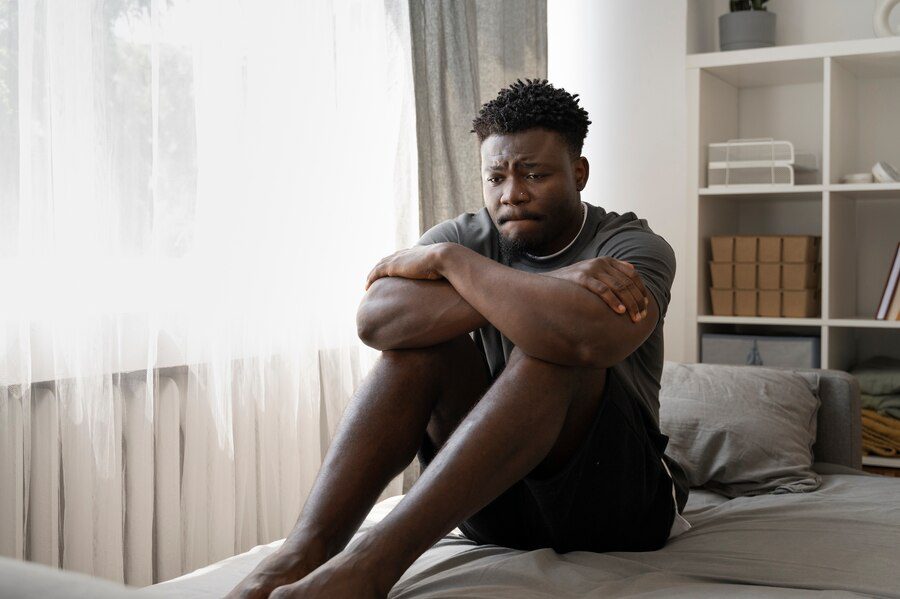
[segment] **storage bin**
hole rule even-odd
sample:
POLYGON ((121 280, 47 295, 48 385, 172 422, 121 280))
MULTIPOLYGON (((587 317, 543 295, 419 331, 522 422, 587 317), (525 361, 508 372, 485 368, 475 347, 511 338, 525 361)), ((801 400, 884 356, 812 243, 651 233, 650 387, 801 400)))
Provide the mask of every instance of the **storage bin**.
POLYGON ((760 290, 773 290, 780 289, 793 290, 816 289, 819 283, 819 269, 816 263, 779 263, 775 264, 759 263, 757 277, 760 290))
POLYGON ((782 271, 781 277, 782 281, 782 285, 784 289, 794 290, 815 289, 818 285, 818 269, 816 263, 785 263, 781 265, 782 271))
POLYGON ((777 263, 781 262, 782 246, 782 240, 780 236, 761 236, 758 243, 759 255, 759 261, 763 263, 777 263))
POLYGON ((820 289, 793 290, 783 289, 772 290, 762 289, 721 289, 709 287, 713 316, 756 316, 806 318, 817 317, 820 312, 820 289))
POLYGON ((818 262, 818 243, 819 237, 809 236, 782 236, 782 261, 790 263, 818 262))
POLYGON ((735 290, 734 309, 736 316, 757 316, 757 298, 758 292, 755 290, 735 290))
POLYGON ((734 262, 734 244, 735 238, 732 236, 714 236, 710 238, 713 260, 715 262, 734 262))
POLYGON ((759 290, 758 305, 759 316, 768 317, 780 317, 782 310, 782 295, 780 290, 759 290))
POLYGON ((761 290, 776 290, 781 289, 781 279, 782 271, 780 263, 759 263, 758 274, 759 286, 761 290))
POLYGON ((794 185, 795 179, 793 166, 784 164, 759 165, 746 166, 727 168, 710 166, 707 175, 707 187, 717 187, 741 185, 779 185, 783 186, 794 185))
POLYGON ((757 289, 757 263, 736 263, 734 266, 734 285, 735 289, 753 290, 757 289))
POLYGON ((734 263, 730 262, 710 262, 709 264, 713 288, 722 289, 730 289, 734 288, 734 263))
POLYGON ((748 263, 757 261, 758 237, 754 236, 736 236, 734 239, 734 262, 748 263))
POLYGON ((720 289, 710 288, 713 315, 720 316, 734 316, 734 291, 731 289, 720 289))
POLYGON ((794 148, 792 142, 767 138, 755 138, 753 139, 736 139, 726 142, 712 143, 708 144, 708 161, 713 165, 720 163, 736 164, 761 161, 770 162, 783 162, 792 165, 795 159, 794 148))
POLYGON ((801 318, 818 316, 819 312, 818 300, 819 296, 818 291, 809 289, 810 290, 786 290, 782 291, 782 315, 785 317, 792 317, 801 318))
POLYGON ((708 144, 707 185, 711 187, 733 185, 793 185, 795 181, 795 172, 812 172, 817 170, 817 158, 814 154, 804 153, 796 153, 791 142, 767 138, 759 139, 736 139, 721 143, 708 144))
POLYGON ((820 338, 811 336, 765 336, 718 334, 709 333, 701 335, 701 363, 741 365, 745 364, 780 367, 801 368, 820 368, 820 338))

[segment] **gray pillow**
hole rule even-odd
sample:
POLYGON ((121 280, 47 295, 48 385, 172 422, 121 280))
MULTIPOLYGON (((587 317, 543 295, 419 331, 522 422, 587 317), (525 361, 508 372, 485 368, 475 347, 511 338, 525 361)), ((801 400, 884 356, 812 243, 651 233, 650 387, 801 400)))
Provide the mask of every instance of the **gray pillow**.
POLYGON ((691 487, 702 487, 729 497, 756 495, 768 493, 808 492, 818 488, 822 480, 813 470, 813 446, 816 436, 816 415, 820 402, 810 382, 802 376, 789 371, 751 366, 728 366, 704 364, 682 364, 667 362, 662 375, 660 397, 660 429, 671 438, 666 452, 684 466, 691 487))

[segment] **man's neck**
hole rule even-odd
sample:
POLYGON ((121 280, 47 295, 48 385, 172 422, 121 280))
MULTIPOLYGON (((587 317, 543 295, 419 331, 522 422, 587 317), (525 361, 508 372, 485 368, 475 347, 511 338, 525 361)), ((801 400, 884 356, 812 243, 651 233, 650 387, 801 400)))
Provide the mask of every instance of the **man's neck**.
POLYGON ((554 258, 562 254, 572 246, 578 238, 583 230, 586 223, 587 215, 587 206, 582 200, 582 211, 583 215, 581 224, 578 230, 572 238, 571 241, 558 251, 547 255, 539 256, 533 255, 526 252, 526 256, 531 259, 540 261, 554 258))

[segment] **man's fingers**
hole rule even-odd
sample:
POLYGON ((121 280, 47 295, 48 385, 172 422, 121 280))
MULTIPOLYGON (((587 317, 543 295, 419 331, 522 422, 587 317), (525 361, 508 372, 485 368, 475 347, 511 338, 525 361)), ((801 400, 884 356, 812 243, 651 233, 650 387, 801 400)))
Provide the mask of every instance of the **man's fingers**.
POLYGON ((643 311, 646 311, 646 309, 649 304, 649 294, 639 274, 632 264, 624 261, 616 260, 611 263, 617 270, 628 276, 639 292, 642 300, 641 302, 643 311))
POLYGON ((386 276, 386 270, 384 265, 384 261, 382 260, 371 270, 367 277, 365 287, 366 292, 372 284, 378 279, 386 276))
POLYGON ((604 270, 596 275, 598 279, 611 288, 613 292, 626 307, 631 319, 636 322, 643 317, 642 313, 645 307, 642 295, 629 276, 614 267, 604 264, 604 270))
POLYGON ((643 303, 641 295, 630 279, 617 272, 607 284, 612 288, 615 293, 626 307, 628 313, 634 322, 638 321, 642 317, 643 303))
POLYGON ((621 314, 628 313, 633 321, 639 320, 638 316, 640 312, 638 305, 638 298, 628 289, 627 284, 618 279, 605 274, 601 274, 596 278, 592 290, 617 312, 621 314), (619 308, 620 305, 625 309, 619 308))
POLYGON ((629 263, 621 263, 623 268, 619 268, 619 261, 604 262, 604 274, 612 279, 609 283, 613 290, 629 307, 629 313, 633 321, 637 322, 646 315, 647 302, 646 297, 638 287, 639 277, 637 283, 629 273, 633 268, 629 263), (634 305, 628 301, 630 297, 634 305))
POLYGON ((625 313, 627 308, 611 289, 604 283, 597 279, 585 274, 584 286, 597 295, 607 303, 611 309, 620 314, 625 313))

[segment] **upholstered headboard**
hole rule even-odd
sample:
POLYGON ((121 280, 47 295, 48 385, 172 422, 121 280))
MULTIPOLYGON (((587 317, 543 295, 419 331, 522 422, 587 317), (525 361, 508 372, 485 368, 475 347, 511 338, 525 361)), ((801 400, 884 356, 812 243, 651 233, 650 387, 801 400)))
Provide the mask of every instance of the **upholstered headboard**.
POLYGON ((844 465, 858 470, 862 468, 860 394, 858 382, 853 376, 843 371, 814 369, 791 369, 813 383, 818 382, 819 397, 821 402, 817 419, 817 439, 813 449, 815 461, 844 465))

